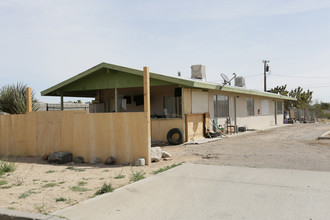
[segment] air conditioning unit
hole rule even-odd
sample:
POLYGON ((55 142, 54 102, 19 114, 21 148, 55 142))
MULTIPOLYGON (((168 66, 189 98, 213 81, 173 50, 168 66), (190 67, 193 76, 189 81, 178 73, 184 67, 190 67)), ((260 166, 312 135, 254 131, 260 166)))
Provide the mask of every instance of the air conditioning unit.
POLYGON ((245 89, 246 85, 245 82, 245 78, 243 77, 236 77, 235 80, 235 86, 240 87, 244 87, 245 89))
POLYGON ((199 79, 205 81, 206 81, 206 77, 205 66, 203 65, 192 65, 191 68, 191 79, 199 79))

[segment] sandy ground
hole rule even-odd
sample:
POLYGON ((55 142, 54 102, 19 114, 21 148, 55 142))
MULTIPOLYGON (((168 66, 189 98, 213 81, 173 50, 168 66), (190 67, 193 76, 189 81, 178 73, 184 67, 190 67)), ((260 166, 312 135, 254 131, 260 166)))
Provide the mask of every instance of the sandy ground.
POLYGON ((206 144, 194 145, 166 146, 161 148, 173 155, 173 161, 161 161, 144 167, 126 166, 107 166, 102 164, 96 165, 83 164, 77 165, 68 164, 62 165, 49 164, 38 157, 13 157, 8 159, 16 163, 16 170, 12 173, 7 173, 0 178, 5 184, 0 185, 0 207, 34 212, 49 213, 64 208, 93 197, 95 192, 105 183, 111 183, 114 189, 130 183, 130 179, 133 173, 142 172, 146 178, 154 173, 152 172, 175 163, 191 162, 208 164, 276 168, 316 170, 330 171, 330 140, 316 140, 317 137, 330 130, 330 124, 296 124, 275 129, 250 133, 248 132, 206 144), (122 178, 118 178, 121 174, 122 178))
MULTIPOLYGON (((60 165, 50 164, 39 157, 10 157, 8 161, 13 161, 16 165, 16 170, 12 173, 6 173, 0 178, 0 207, 39 213, 49 213, 78 203, 94 196, 95 192, 100 189, 104 183, 111 184, 113 188, 117 188, 129 184, 131 176, 135 173, 143 173, 145 177, 152 175, 154 171, 176 163, 196 161, 199 157, 194 155, 187 157, 179 153, 170 161, 161 161, 157 163, 152 163, 151 166, 138 167, 134 166, 109 166, 102 164, 95 165, 83 164, 79 164, 75 165, 71 164, 60 165), (8 182, 5 184, 1 183, 3 181, 8 182), (58 200, 66 200, 64 201, 55 201, 58 200)), ((170 148, 175 151, 179 146, 170 148)))

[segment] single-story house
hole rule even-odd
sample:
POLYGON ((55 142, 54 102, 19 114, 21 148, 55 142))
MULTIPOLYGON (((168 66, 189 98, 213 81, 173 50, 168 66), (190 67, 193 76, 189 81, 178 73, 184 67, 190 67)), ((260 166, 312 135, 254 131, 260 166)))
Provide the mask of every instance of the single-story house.
MULTIPOLYGON (((292 98, 271 93, 252 90, 244 88, 244 78, 238 78, 236 86, 225 85, 207 82, 205 80, 205 68, 200 65, 197 66, 192 66, 192 79, 187 79, 180 77, 174 77, 150 72, 150 101, 151 123, 151 138, 157 140, 166 140, 168 132, 173 128, 179 128, 182 132, 186 141, 193 140, 204 136, 205 128, 210 128, 210 121, 215 122, 218 126, 223 127, 229 124, 236 128, 239 127, 246 127, 252 129, 264 129, 279 124, 283 124, 283 100, 296 100, 292 98)), ((41 92, 42 96, 57 96, 61 97, 61 102, 63 106, 63 97, 84 97, 95 98, 90 107, 90 113, 131 112, 144 112, 143 85, 143 71, 106 63, 101 63, 71 78, 41 92)))

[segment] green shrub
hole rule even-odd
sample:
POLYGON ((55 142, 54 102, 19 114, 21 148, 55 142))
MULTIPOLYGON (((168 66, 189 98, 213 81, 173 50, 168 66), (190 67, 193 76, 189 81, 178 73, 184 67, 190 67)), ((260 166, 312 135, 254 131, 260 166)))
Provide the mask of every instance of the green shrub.
POLYGON ((134 172, 133 170, 130 180, 132 182, 136 182, 145 178, 145 175, 144 177, 145 173, 142 171, 138 171, 134 172))
POLYGON ((8 162, 8 160, 6 156, 4 156, 0 161, 0 176, 5 173, 8 172, 14 172, 16 168, 16 167, 15 163, 12 162, 8 162))
POLYGON ((111 184, 110 183, 108 184, 104 183, 102 187, 97 191, 96 190, 95 196, 104 194, 105 193, 111 192, 115 189, 113 189, 111 184))

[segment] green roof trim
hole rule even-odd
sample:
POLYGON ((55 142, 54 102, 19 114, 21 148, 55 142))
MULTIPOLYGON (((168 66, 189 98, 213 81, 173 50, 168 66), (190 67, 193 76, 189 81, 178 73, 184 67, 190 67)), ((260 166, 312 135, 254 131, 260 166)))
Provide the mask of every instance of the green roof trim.
MULTIPOLYGON (((88 97, 95 97, 96 91, 101 89, 122 88, 139 87, 143 86, 143 80, 140 78, 143 77, 143 71, 126 67, 105 63, 101 63, 79 74, 41 92, 41 96, 57 96, 88 97)), ((251 90, 239 87, 227 86, 221 88, 219 84, 215 84, 206 82, 163 75, 150 72, 150 86, 158 86, 176 84, 182 87, 212 90, 219 90, 232 93, 252 95, 256 96, 269 97, 277 99, 292 100, 297 100, 294 98, 280 95, 266 92, 251 90)))

